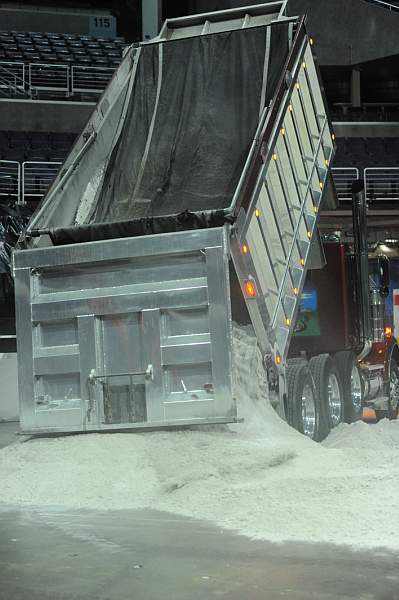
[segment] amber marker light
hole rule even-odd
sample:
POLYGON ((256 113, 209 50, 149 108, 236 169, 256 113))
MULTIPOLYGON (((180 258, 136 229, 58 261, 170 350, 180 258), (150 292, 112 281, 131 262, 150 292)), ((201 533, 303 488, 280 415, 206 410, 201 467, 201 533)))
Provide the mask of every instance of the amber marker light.
POLYGON ((386 327, 385 328, 385 334, 386 338, 391 338, 392 336, 392 328, 388 326, 386 327))
POLYGON ((294 295, 297 296, 299 291, 298 288, 294 287, 293 290, 294 295))
POLYGON ((259 218, 260 214, 260 212, 258 208, 255 209, 255 214, 256 218, 259 218))
POLYGON ((273 155, 273 160, 276 161, 277 159, 277 155, 275 152, 273 155))
POLYGON ((287 327, 289 327, 291 323, 291 320, 288 318, 287 317, 285 322, 287 327))
POLYGON ((248 298, 252 298, 256 297, 256 291, 255 284, 250 280, 246 280, 244 284, 244 287, 246 295, 248 298))
POLYGON ((279 365, 281 364, 281 358, 280 354, 277 354, 276 357, 276 364, 279 365))
POLYGON ((300 264, 303 268, 305 264, 305 261, 302 257, 300 260, 300 264))
POLYGON ((311 36, 311 38, 309 38, 309 42, 312 47, 314 44, 314 40, 311 36))
POLYGON ((310 240, 312 236, 311 232, 309 231, 308 230, 307 235, 308 239, 310 240))
POLYGON ((243 254, 247 254, 248 252, 248 247, 246 243, 244 243, 241 247, 242 252, 243 254))

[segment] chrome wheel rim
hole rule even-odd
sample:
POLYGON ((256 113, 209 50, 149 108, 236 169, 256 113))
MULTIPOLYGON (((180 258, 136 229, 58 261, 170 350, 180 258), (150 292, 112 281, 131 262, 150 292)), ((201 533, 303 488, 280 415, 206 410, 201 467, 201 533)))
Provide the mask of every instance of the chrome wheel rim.
POLYGON ((353 364, 351 372, 350 382, 351 398, 352 404, 356 411, 360 411, 362 404, 362 393, 361 376, 359 370, 355 364, 353 364))
POLYGON ((341 395, 338 381, 337 376, 333 373, 331 373, 328 378, 328 387, 327 391, 328 397, 328 404, 331 423, 333 427, 337 426, 341 422, 342 402, 341 395))
POLYGON ((396 370, 391 370, 390 377, 390 396, 389 394, 391 408, 393 411, 397 410, 399 402, 399 379, 396 370))
POLYGON ((315 434, 316 426, 316 414, 315 399, 314 394, 312 388, 309 384, 305 384, 304 388, 303 388, 301 401, 302 405, 302 413, 303 433, 309 437, 313 438, 315 434))

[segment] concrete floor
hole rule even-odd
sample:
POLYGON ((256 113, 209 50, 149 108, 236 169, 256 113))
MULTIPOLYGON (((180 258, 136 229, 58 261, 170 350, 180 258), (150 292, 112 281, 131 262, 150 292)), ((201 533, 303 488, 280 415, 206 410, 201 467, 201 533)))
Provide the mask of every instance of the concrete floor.
MULTIPOLYGON (((399 600, 399 556, 383 551, 355 553, 343 548, 308 544, 287 544, 277 545, 253 541, 222 530, 211 524, 151 511, 87 512, 62 512, 48 509, 28 510, 2 506, 0 510, 0 600, 207 600, 220 597, 230 600, 272 600, 284 598, 307 600, 399 600)), ((0 441, 10 437, 9 428, 0 423, 0 441)))

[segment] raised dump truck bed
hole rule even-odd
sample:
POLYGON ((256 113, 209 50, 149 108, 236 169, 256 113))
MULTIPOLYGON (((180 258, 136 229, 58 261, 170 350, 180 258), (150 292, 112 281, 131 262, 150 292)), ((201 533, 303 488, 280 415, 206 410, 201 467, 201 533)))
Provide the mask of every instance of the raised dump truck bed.
POLYGON ((279 18, 282 2, 228 11, 224 19, 217 13, 166 22, 158 39, 130 49, 88 124, 14 254, 22 431, 28 432, 104 430, 236 421, 230 282, 230 266, 234 267, 268 371, 271 392, 275 392, 281 415, 290 411, 286 373, 286 360, 300 293, 309 264, 312 242, 317 242, 318 210, 328 187, 328 169, 333 153, 332 137, 304 20, 279 18))

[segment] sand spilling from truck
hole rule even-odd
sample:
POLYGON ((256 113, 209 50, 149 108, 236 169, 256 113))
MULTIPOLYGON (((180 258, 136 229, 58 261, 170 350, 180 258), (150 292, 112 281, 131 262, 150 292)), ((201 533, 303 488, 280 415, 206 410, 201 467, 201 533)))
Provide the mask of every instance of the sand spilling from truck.
POLYGON ((399 524, 395 509, 399 495, 399 423, 386 421, 371 426, 361 422, 351 425, 341 425, 321 445, 314 443, 287 426, 264 401, 265 383, 260 356, 253 338, 240 330, 235 339, 240 358, 236 367, 240 410, 246 423, 205 429, 131 434, 91 434, 19 442, 0 451, 0 502, 4 505, 73 509, 111 510, 148 507, 211 521, 249 536, 273 541, 294 540, 347 544, 357 547, 387 547, 399 550, 399 524))

